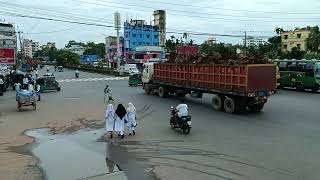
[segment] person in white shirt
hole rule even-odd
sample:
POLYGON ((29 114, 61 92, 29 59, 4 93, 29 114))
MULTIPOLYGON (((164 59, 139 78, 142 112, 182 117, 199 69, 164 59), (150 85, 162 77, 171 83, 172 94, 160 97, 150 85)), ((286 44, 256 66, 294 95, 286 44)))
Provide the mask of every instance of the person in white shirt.
POLYGON ((188 113, 188 108, 187 104, 184 103, 184 100, 181 101, 183 102, 176 107, 176 112, 175 116, 177 120, 181 118, 182 117, 190 115, 188 113))
POLYGON ((26 89, 28 88, 29 81, 27 77, 25 76, 23 79, 23 87, 21 88, 26 89))
POLYGON ((16 91, 20 91, 21 87, 21 84, 18 82, 17 82, 14 84, 15 88, 16 91))
POLYGON ((36 68, 35 73, 35 77, 38 78, 38 70, 36 68))

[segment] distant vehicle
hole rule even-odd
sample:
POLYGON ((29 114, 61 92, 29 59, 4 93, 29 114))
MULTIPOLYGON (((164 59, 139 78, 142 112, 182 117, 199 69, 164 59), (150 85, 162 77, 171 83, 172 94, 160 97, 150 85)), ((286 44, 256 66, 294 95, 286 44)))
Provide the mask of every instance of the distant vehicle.
POLYGON ((136 64, 125 64, 124 67, 124 72, 130 74, 139 73, 139 69, 138 71, 137 66, 136 64))
POLYGON ((2 79, 4 83, 2 88, 4 89, 0 89, 0 92, 6 92, 9 86, 8 82, 7 84, 9 76, 5 74, 0 74, 0 78, 2 79))
POLYGON ((281 88, 286 87, 292 87, 296 88, 297 91, 302 91, 306 89, 310 89, 314 92, 318 92, 320 85, 320 60, 277 60, 273 62, 278 65, 281 78, 280 79, 280 86, 281 88))
POLYGON ((63 72, 63 66, 58 66, 58 72, 63 72))
POLYGON ((99 66, 99 62, 93 62, 92 65, 94 67, 98 67, 99 66))
POLYGON ((53 73, 47 73, 42 76, 46 77, 55 77, 53 73))
POLYGON ((54 76, 45 76, 47 77, 38 78, 36 81, 36 85, 40 85, 40 92, 53 91, 59 91, 61 90, 61 86, 59 84, 56 80, 54 76))
POLYGON ((146 94, 157 94, 161 97, 165 98, 170 94, 174 94, 181 97, 185 97, 186 94, 190 94, 193 98, 202 98, 203 93, 213 94, 212 102, 212 106, 215 110, 222 111, 229 113, 233 113, 240 112, 248 108, 250 110, 254 112, 261 111, 267 101, 269 96, 274 94, 276 90, 276 65, 272 64, 258 64, 236 65, 215 65, 207 64, 203 65, 191 64, 168 64, 164 63, 160 64, 146 63, 143 72, 142 82, 146 94))
POLYGON ((130 87, 131 86, 137 86, 142 84, 142 74, 140 73, 132 73, 134 74, 130 74, 128 83, 130 87))
POLYGON ((37 106, 36 105, 36 94, 34 92, 25 90, 20 90, 18 93, 17 91, 16 98, 18 111, 21 111, 22 106, 33 106, 33 110, 36 110, 37 106))

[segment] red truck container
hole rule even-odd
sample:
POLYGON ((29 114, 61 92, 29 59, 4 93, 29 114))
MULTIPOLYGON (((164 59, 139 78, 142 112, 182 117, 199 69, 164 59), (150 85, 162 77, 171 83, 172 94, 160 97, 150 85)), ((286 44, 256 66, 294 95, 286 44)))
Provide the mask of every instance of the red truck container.
POLYGON ((273 64, 260 64, 238 65, 207 65, 185 64, 168 64, 147 64, 143 76, 144 90, 148 93, 158 93, 160 97, 165 97, 169 94, 175 94, 179 96, 184 96, 189 93, 194 97, 201 98, 203 93, 208 93, 213 94, 212 103, 213 108, 217 110, 224 110, 229 113, 237 112, 248 108, 254 111, 261 111, 269 96, 275 93, 276 89, 276 66, 273 64))

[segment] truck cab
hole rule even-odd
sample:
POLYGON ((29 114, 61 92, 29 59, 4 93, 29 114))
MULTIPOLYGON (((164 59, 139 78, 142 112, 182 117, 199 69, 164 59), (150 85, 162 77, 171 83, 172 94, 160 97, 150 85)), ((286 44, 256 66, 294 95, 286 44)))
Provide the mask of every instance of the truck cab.
POLYGON ((147 84, 151 82, 152 82, 154 73, 154 63, 145 63, 143 66, 142 81, 143 84, 147 84))

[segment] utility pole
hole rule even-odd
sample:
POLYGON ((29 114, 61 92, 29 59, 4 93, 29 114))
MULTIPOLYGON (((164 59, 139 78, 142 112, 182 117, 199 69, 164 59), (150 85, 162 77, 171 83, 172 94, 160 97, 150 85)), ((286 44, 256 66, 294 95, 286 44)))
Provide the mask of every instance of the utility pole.
POLYGON ((21 31, 19 31, 19 27, 17 27, 18 31, 18 35, 20 46, 21 59, 19 60, 18 58, 17 63, 17 64, 18 69, 21 65, 24 59, 24 50, 21 37, 21 33, 24 33, 21 31))
POLYGON ((115 12, 114 15, 114 23, 115 23, 114 25, 115 29, 117 32, 117 67, 120 71, 120 65, 121 61, 120 56, 120 37, 121 21, 121 17, 119 12, 115 12))

